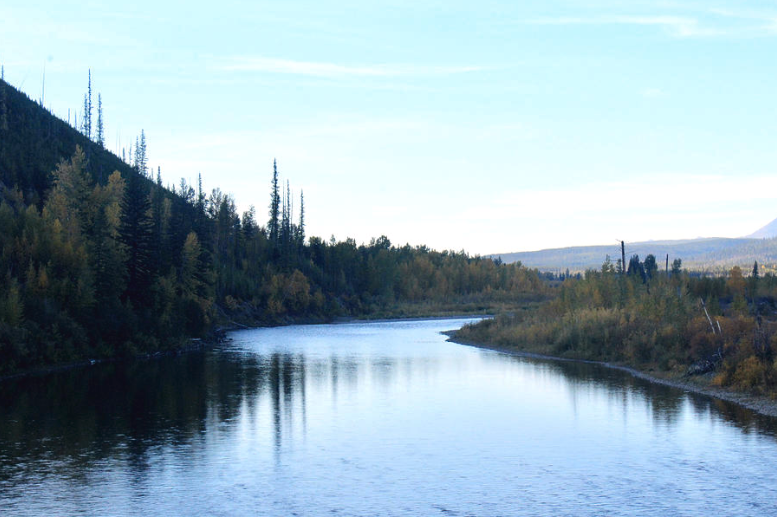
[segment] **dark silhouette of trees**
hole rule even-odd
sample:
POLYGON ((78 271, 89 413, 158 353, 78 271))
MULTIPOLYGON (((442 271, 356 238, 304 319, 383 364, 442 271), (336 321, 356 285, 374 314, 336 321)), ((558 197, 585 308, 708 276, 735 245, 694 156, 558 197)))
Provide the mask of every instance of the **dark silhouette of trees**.
POLYGON ((153 262, 153 223, 151 215, 151 204, 142 178, 136 175, 129 175, 123 199, 121 223, 119 232, 120 238, 126 249, 127 286, 126 299, 140 306, 148 304, 150 295, 149 290, 152 284, 155 268, 153 262))

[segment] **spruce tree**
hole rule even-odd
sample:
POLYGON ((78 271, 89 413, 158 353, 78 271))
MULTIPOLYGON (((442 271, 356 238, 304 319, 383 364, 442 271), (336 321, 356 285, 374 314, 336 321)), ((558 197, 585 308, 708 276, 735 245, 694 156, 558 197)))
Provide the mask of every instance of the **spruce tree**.
POLYGON ((301 247, 304 243, 305 237, 305 228, 304 197, 304 193, 301 189, 300 194, 300 210, 299 223, 297 229, 297 238, 301 247))
POLYGON ((88 93, 87 116, 86 118, 87 122, 87 138, 91 139, 92 135, 92 96, 91 75, 91 71, 89 68, 88 75, 88 93))
POLYGON ((4 81, 0 86, 0 131, 8 131, 8 119, 7 96, 5 84, 4 81))
POLYGON ((96 134, 97 144, 102 148, 104 148, 104 131, 103 120, 102 107, 101 94, 98 93, 98 110, 97 121, 96 134))
POLYGON ((270 209, 270 219, 268 223, 269 237, 270 241, 273 245, 277 246, 279 240, 280 206, 281 202, 278 181, 277 163, 274 159, 273 168, 273 172, 270 209))
POLYGON ((125 295, 135 305, 146 305, 149 301, 149 291, 155 271, 153 260, 153 222, 151 214, 151 204, 148 193, 140 176, 136 174, 130 174, 127 182, 122 205, 122 215, 120 229, 120 240, 125 245, 127 260, 127 287, 125 295))
POLYGON ((139 171, 144 177, 149 175, 148 167, 147 148, 145 133, 142 128, 139 144, 139 158, 140 158, 138 166, 139 171))
POLYGON ((82 126, 81 130, 83 135, 89 138, 88 115, 88 105, 87 94, 84 94, 83 114, 82 121, 82 126))

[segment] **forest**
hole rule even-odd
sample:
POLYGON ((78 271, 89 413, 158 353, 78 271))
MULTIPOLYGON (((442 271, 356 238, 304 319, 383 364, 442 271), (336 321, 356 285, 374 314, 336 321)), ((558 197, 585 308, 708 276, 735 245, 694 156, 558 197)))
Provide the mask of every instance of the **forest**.
POLYGON ((493 310, 497 305, 543 299, 550 290, 535 270, 456 252, 431 250, 424 246, 395 246, 383 235, 366 244, 305 235, 304 196, 300 193, 298 214, 293 214, 290 184, 281 182, 276 162, 268 166, 268 212, 252 209, 239 215, 234 198, 218 189, 208 192, 183 180, 176 186, 163 186, 159 169, 155 177, 147 162, 145 134, 140 135, 133 151, 120 158, 104 148, 101 109, 93 131, 91 80, 84 101, 84 116, 77 130, 4 81, 0 80, 0 339, 0 375, 83 360, 131 356, 175 349, 220 327, 331 320, 340 317, 430 315, 493 310))
POLYGON ((700 378, 713 384, 769 396, 777 396, 777 363, 773 354, 777 343, 777 322, 775 316, 777 293, 777 276, 771 273, 761 274, 757 262, 748 272, 735 265, 726 275, 702 275, 682 270, 682 260, 676 259, 670 269, 659 270, 655 256, 648 254, 643 263, 637 255, 633 255, 624 271, 619 258, 615 265, 607 258, 600 270, 589 270, 583 275, 566 278, 552 300, 534 309, 503 314, 475 325, 465 327, 457 333, 457 339, 555 356, 615 363, 670 377, 700 378))

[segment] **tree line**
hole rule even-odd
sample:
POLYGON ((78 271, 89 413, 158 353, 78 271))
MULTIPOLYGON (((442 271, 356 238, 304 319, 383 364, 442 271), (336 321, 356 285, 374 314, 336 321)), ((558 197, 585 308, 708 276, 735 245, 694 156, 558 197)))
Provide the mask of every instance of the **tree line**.
POLYGON ((537 310, 507 314, 462 330, 458 337, 559 356, 614 362, 677 375, 710 375, 714 384, 770 395, 777 394, 777 364, 774 353, 777 342, 777 276, 771 273, 762 274, 756 261, 748 272, 736 265, 724 275, 699 275, 682 270, 682 260, 675 260, 670 269, 659 270, 652 254, 643 261, 636 254, 629 260, 626 272, 607 258, 600 270, 589 270, 579 278, 569 277, 560 286, 556 297, 537 310))
POLYGON ((281 184, 277 163, 273 163, 267 219, 252 208, 239 215, 234 199, 217 188, 205 194, 200 177, 197 185, 163 186, 159 172, 152 180, 142 150, 130 166, 95 142, 44 110, 5 83, 0 84, 7 95, 8 128, 0 131, 0 374, 76 360, 148 353, 178 347, 191 337, 202 337, 219 324, 273 324, 385 313, 406 305, 424 306, 427 310, 464 303, 481 309, 496 301, 545 294, 546 287, 535 271, 457 252, 435 251, 422 246, 394 246, 385 235, 366 244, 305 236, 304 193, 299 194, 296 211, 289 182, 281 184))

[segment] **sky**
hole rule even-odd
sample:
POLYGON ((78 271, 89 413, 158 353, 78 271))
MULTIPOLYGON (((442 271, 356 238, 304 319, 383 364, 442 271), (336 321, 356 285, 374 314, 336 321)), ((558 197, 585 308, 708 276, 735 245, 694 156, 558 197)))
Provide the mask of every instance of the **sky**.
POLYGON ((482 254, 635 241, 748 235, 777 216, 777 3, 762 1, 633 1, 583 0, 508 1, 405 0, 150 2, 4 0, 0 5, 0 59, 6 80, 65 119, 81 110, 90 69, 93 91, 102 95, 107 147, 120 153, 144 130, 147 138, 149 162, 167 184, 195 183, 201 173, 205 190, 218 188, 234 197, 240 212, 254 205, 260 221, 267 220, 273 159, 296 196, 304 190, 307 234, 365 242, 384 234, 396 245, 410 244, 482 254))

